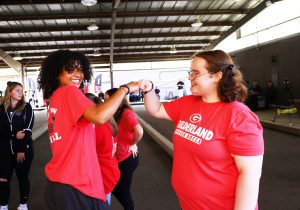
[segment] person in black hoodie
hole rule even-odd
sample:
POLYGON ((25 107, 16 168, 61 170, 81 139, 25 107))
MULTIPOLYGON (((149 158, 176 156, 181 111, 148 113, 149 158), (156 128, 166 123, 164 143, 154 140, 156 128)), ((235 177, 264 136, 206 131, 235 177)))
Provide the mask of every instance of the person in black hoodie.
POLYGON ((28 210, 27 204, 30 190, 29 173, 34 154, 32 146, 32 129, 34 122, 34 114, 29 103, 26 103, 24 99, 23 88, 22 84, 17 82, 8 82, 4 97, 2 99, 0 107, 0 210, 4 210, 8 209, 8 203, 10 192, 10 183, 13 172, 15 170, 19 184, 20 198, 20 204, 17 210, 28 210))

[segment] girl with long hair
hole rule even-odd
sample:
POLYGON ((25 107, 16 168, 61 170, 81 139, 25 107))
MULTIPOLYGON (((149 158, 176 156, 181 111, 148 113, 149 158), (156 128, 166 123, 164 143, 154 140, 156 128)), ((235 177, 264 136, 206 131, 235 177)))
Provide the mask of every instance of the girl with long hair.
MULTIPOLYGON (((124 98, 121 103, 114 116, 118 126, 117 145, 116 157, 118 159, 121 176, 119 181, 112 192, 113 194, 121 204, 125 210, 134 210, 134 202, 131 193, 131 186, 133 174, 136 169, 138 165, 139 159, 137 143, 142 138, 143 134, 143 130, 137 119, 135 114, 129 104, 126 98, 124 98)), ((117 88, 113 88, 105 92, 105 100, 110 101, 112 97, 116 94, 117 88)))
POLYGON ((15 169, 19 185, 20 197, 20 204, 17 210, 28 210, 27 204, 29 196, 30 190, 29 173, 34 154, 32 144, 32 129, 34 122, 34 114, 32 108, 29 103, 26 103, 24 99, 23 87, 21 83, 17 82, 8 82, 6 90, 0 106, 0 210, 7 210, 10 192, 10 183, 13 172, 15 169))

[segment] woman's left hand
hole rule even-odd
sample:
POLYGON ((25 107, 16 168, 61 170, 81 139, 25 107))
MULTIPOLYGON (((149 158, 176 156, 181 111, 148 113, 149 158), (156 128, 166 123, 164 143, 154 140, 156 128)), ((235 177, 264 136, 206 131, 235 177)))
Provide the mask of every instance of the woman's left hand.
POLYGON ((135 145, 131 145, 129 148, 129 151, 131 151, 133 156, 133 158, 137 157, 138 153, 138 148, 136 144, 133 144, 135 145))
POLYGON ((17 153, 17 161, 18 163, 22 163, 25 159, 25 153, 24 152, 21 152, 17 153))
POLYGON ((23 139, 25 137, 25 133, 23 129, 22 131, 18 131, 16 135, 16 138, 19 139, 23 139))

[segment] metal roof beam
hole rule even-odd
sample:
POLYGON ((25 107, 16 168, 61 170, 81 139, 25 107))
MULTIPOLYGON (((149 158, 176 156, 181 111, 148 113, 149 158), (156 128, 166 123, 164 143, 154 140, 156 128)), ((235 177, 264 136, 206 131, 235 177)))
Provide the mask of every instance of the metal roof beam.
MULTIPOLYGON (((80 36, 62 36, 48 37, 44 37, 12 38, 0 38, 0 43, 12 43, 31 42, 43 42, 60 41, 85 40, 83 41, 90 40, 100 40, 109 39, 111 38, 109 34, 107 35, 102 35, 80 36)), ((214 36, 219 36, 221 33, 221 31, 207 31, 205 32, 184 32, 162 33, 153 33, 131 34, 117 34, 115 35, 115 39, 120 39, 125 38, 123 39, 134 38, 138 38, 169 37, 187 37, 214 36)))
MULTIPOLYGON (((4 29, 0 31, 0 34, 17 33, 24 33, 45 32, 52 32, 73 31, 85 31, 87 30, 86 26, 79 26, 75 25, 77 26, 71 26, 67 27, 65 26, 39 27, 20 27, 16 28, 12 27, 2 28, 4 29)), ((120 24, 115 26, 116 29, 141 29, 148 28, 146 29, 153 28, 168 28, 187 27, 191 27, 192 22, 177 22, 176 24, 172 23, 160 23, 130 24, 120 25, 120 24)), ((230 26, 234 23, 231 21, 216 21, 212 22, 203 22, 203 25, 200 27, 213 26, 230 26)), ((111 30, 111 25, 100 25, 98 30, 111 30)))
MULTIPOLYGON (((213 10, 203 10, 171 11, 153 11, 149 12, 149 11, 142 12, 136 11, 138 12, 118 12, 118 18, 135 17, 143 17, 166 16, 189 16, 212 15, 222 15, 247 14, 249 10, 241 9, 217 9, 213 10)), ((40 20, 44 20, 67 19, 87 19, 94 18, 92 19, 99 18, 111 18, 111 12, 92 12, 90 13, 65 13, 41 14, 19 15, 7 15, 3 14, 1 17, 1 21, 13 21, 34 20, 38 19, 40 20)))
MULTIPOLYGON (((18 52, 37 50, 37 51, 48 50, 69 49, 76 49, 80 50, 83 48, 108 48, 110 47, 110 43, 98 43, 93 44, 80 44, 62 45, 40 46, 29 46, 7 47, 3 47, 2 49, 8 52, 13 51, 20 51, 18 52)), ((197 45, 201 47, 208 44, 212 42, 212 40, 175 40, 173 41, 165 41, 159 42, 161 41, 141 42, 115 42, 115 48, 120 47, 124 47, 135 46, 139 47, 146 46, 153 46, 174 45, 197 45)))
POLYGON ((257 7, 252 10, 245 16, 241 19, 233 24, 233 25, 230 29, 225 32, 223 32, 219 38, 213 41, 210 45, 205 48, 206 50, 210 50, 212 49, 218 44, 226 38, 233 33, 238 29, 263 10, 267 7, 267 3, 266 5, 267 0, 263 0, 257 7))

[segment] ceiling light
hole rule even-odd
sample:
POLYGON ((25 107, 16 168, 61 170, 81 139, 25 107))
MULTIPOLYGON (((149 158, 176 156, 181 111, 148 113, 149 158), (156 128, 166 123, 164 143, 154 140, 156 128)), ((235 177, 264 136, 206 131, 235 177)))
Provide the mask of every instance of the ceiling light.
POLYGON ((95 49, 94 52, 93 56, 97 57, 100 56, 101 56, 101 54, 99 50, 100 49, 95 49))
POLYGON ((177 53, 176 47, 175 46, 171 46, 171 48, 169 52, 169 53, 173 54, 177 53))
POLYGON ((193 27, 200 27, 204 24, 200 21, 200 17, 199 17, 195 19, 191 25, 193 27))
POLYGON ((18 61, 23 59, 19 53, 15 53, 13 56, 13 59, 18 61))
POLYGON ((81 3, 86 6, 92 6, 96 4, 97 2, 97 0, 81 0, 81 3))
POLYGON ((93 31, 98 29, 99 28, 96 24, 95 21, 90 21, 90 23, 88 27, 87 28, 88 30, 93 31))

